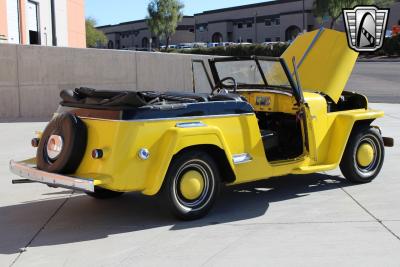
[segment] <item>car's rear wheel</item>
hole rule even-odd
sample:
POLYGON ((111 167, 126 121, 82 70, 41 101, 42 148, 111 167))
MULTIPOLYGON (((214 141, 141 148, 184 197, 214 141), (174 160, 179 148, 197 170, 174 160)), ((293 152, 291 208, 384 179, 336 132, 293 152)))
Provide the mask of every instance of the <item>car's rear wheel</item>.
POLYGON ((198 219, 206 215, 212 207, 219 193, 220 187, 220 176, 218 168, 212 157, 205 152, 201 151, 190 151, 177 155, 172 162, 166 176, 161 193, 162 204, 167 206, 170 211, 178 218, 184 220, 191 220, 198 219))
POLYGON ((86 192, 87 195, 97 199, 109 199, 118 197, 125 193, 121 192, 112 191, 104 188, 99 187, 95 187, 95 191, 93 192, 86 192))
POLYGON ((341 170, 346 179, 354 183, 368 183, 375 179, 380 172, 383 164, 385 155, 383 139, 381 135, 377 129, 370 127, 366 128, 361 128, 352 134, 348 143, 341 162, 340 167, 341 170))

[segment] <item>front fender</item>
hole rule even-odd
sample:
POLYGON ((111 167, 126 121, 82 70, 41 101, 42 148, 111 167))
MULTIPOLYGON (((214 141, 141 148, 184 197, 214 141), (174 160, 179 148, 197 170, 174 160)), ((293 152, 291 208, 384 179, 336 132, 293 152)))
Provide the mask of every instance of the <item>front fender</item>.
POLYGON ((332 129, 333 129, 331 140, 329 148, 328 161, 329 164, 334 164, 338 166, 341 160, 351 134, 356 124, 360 122, 366 121, 370 124, 375 120, 384 116, 384 111, 368 110, 358 110, 344 113, 337 116, 332 129))
POLYGON ((226 156, 231 167, 234 171, 234 166, 231 153, 221 130, 217 127, 213 126, 205 126, 207 127, 185 128, 181 128, 173 127, 166 131, 162 137, 155 156, 154 161, 158 163, 157 165, 152 168, 147 177, 146 185, 145 189, 142 193, 146 195, 154 195, 158 193, 161 188, 171 162, 174 156, 184 149, 187 148, 200 145, 214 145, 225 151, 226 156))

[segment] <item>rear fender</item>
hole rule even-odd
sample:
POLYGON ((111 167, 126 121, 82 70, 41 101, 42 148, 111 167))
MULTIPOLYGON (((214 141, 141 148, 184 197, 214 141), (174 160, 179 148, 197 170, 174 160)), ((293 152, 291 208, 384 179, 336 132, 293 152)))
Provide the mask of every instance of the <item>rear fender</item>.
POLYGON ((232 159, 232 155, 221 131, 218 127, 212 126, 205 126, 207 127, 187 128, 176 128, 178 127, 171 128, 165 133, 161 139, 157 154, 153 160, 153 161, 159 164, 154 166, 147 176, 146 186, 144 191, 142 193, 146 195, 154 195, 158 193, 161 188, 171 162, 174 156, 184 149, 201 145, 213 145, 218 147, 223 150, 233 171, 234 171, 234 165, 232 159))

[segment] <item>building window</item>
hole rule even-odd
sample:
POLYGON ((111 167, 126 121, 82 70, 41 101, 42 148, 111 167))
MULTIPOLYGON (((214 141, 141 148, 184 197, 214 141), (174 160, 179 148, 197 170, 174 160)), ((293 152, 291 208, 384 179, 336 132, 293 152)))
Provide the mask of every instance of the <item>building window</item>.
POLYGON ((238 26, 238 28, 243 28, 243 24, 241 23, 239 23, 238 26))
POLYGON ((249 43, 252 43, 253 41, 253 40, 249 38, 250 39, 247 39, 248 44, 249 43))
POLYGON ((204 32, 205 31, 205 27, 203 26, 199 26, 199 32, 204 32))
POLYGON ((247 28, 252 28, 253 24, 251 23, 247 23, 247 28))
POLYGON ((265 42, 271 42, 271 38, 265 38, 265 42))
POLYGON ((280 18, 276 18, 274 21, 275 26, 276 25, 280 25, 280 18))
POLYGON ((233 32, 228 32, 227 34, 228 38, 228 42, 233 42, 233 32))
POLYGON ((271 26, 271 21, 272 20, 269 19, 265 20, 265 26, 271 26))
POLYGON ((275 38, 276 42, 280 42, 281 41, 280 37, 277 37, 275 38))
POLYGON ((114 48, 114 44, 113 41, 110 40, 108 43, 108 47, 109 49, 113 49, 114 48))
POLYGON ((194 31, 194 29, 189 29, 189 32, 193 33, 194 31))
POLYGON ((215 43, 219 43, 223 42, 223 35, 219 32, 217 32, 213 34, 212 38, 212 42, 215 43))

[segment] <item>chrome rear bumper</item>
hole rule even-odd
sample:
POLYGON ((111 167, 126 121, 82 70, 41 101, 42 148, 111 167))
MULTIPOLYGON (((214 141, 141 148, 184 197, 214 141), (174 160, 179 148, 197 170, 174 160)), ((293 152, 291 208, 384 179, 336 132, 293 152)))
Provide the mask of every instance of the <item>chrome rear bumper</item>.
POLYGON ((20 162, 10 161, 9 167, 11 172, 19 176, 27 179, 33 181, 45 184, 52 186, 90 192, 94 192, 95 183, 93 179, 85 179, 74 177, 66 176, 58 174, 50 173, 44 171, 38 170, 34 164, 29 163, 29 161, 20 162))

